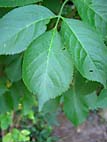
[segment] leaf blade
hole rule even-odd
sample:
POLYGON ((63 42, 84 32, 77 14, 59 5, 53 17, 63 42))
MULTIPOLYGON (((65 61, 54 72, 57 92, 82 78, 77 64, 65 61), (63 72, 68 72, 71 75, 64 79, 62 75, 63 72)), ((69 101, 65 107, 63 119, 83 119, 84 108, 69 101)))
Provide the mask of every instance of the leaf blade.
POLYGON ((84 78, 75 70, 74 75, 73 82, 71 88, 63 94, 64 96, 64 111, 66 115, 71 122, 73 122, 73 124, 77 126, 78 125, 84 122, 88 115, 90 109, 94 109, 94 104, 92 103, 96 103, 97 99, 96 93, 95 92, 98 86, 99 85, 94 82, 88 81, 84 78))
POLYGON ((43 0, 8 0, 10 1, 6 0, 0 0, 0 7, 11 7, 22 6, 30 4, 35 3, 42 1, 43 0))
POLYGON ((76 92, 71 89, 70 89, 65 93, 64 100, 64 111, 69 120, 70 120, 72 121, 75 126, 76 124, 76 126, 80 124, 85 120, 88 115, 88 108, 86 104, 86 103, 83 98, 85 97, 80 95, 78 95, 74 93, 76 92))
POLYGON ((29 5, 31 6, 26 6, 18 8, 17 8, 14 10, 13 10, 4 16, 0 21, 0 33, 3 33, 2 35, 0 34, 0 55, 6 54, 14 54, 19 53, 25 50, 32 41, 37 37, 43 33, 46 29, 46 25, 49 21, 49 20, 55 16, 53 13, 46 8, 42 6, 35 5, 29 5), (39 12, 39 13, 37 12, 38 10, 39 12))
POLYGON ((62 49, 64 46, 61 40, 61 38, 57 31, 56 30, 52 30, 49 32, 47 32, 42 35, 38 38, 32 44, 28 49, 25 54, 23 65, 22 73, 23 79, 27 87, 35 94, 37 94, 39 101, 39 105, 40 111, 42 108, 44 103, 50 99, 57 97, 59 95, 66 90, 67 90, 72 79, 73 69, 72 60, 70 55, 67 50, 62 50, 62 49), (35 87, 34 85, 35 83, 35 87))
POLYGON ((107 89, 103 89, 97 99, 96 106, 98 108, 107 108, 107 89))
POLYGON ((66 45, 69 49, 72 55, 74 62, 75 65, 78 70, 82 75, 83 76, 89 80, 96 81, 101 83, 106 87, 106 78, 107 58, 107 49, 104 44, 103 41, 91 27, 84 23, 79 21, 80 20, 62 19, 65 21, 63 21, 61 33, 64 41, 66 45))
POLYGON ((77 8, 80 16, 81 16, 82 20, 95 27, 97 30, 98 31, 99 31, 101 35, 101 32, 103 36, 106 36, 107 34, 107 30, 104 29, 107 29, 107 1, 105 0, 87 0, 89 1, 81 0, 73 0, 73 1, 77 8))
POLYGON ((5 68, 5 72, 8 78, 11 82, 16 82, 20 80, 21 80, 22 76, 21 74, 22 70, 21 72, 22 58, 22 56, 19 56, 14 60, 5 68))

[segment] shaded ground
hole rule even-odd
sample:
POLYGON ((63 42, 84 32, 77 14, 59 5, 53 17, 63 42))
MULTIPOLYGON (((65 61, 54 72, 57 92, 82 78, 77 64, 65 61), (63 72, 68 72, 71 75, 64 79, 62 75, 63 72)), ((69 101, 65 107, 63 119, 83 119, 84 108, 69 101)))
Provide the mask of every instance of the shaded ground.
POLYGON ((55 128, 54 135, 58 136, 59 137, 59 141, 57 142, 107 142, 107 122, 104 122, 103 119, 100 118, 99 115, 93 114, 95 113, 90 114, 90 115, 86 122, 80 126, 76 128, 66 119, 63 113, 59 116, 59 118, 60 126, 59 126, 55 128))

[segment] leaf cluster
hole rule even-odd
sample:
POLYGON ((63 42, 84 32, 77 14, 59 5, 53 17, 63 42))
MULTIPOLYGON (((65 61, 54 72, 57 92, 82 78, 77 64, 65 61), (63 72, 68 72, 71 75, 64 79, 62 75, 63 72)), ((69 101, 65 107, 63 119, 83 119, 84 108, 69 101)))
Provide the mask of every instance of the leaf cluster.
MULTIPOLYGON (((13 100, 14 96, 19 92, 15 92, 13 96, 11 87, 16 81, 17 87, 21 86, 17 82, 21 80, 22 84, 26 86, 29 91, 33 94, 36 95, 39 103, 39 110, 42 111, 47 102, 52 101, 55 103, 55 107, 63 102, 63 108, 65 113, 70 120, 76 125, 82 123, 86 118, 90 109, 96 109, 101 108, 107 106, 106 101, 107 97, 107 48, 105 40, 107 36, 107 0, 74 0, 70 3, 72 8, 71 11, 73 12, 77 9, 79 17, 78 19, 74 14, 69 18, 63 14, 63 10, 67 5, 68 0, 56 2, 59 10, 59 15, 55 8, 51 7, 49 1, 45 0, 41 3, 40 0, 25 1, 21 0, 20 2, 16 0, 12 1, 0 0, 0 7, 12 7, 12 10, 3 16, 0 20, 0 53, 2 62, 1 69, 1 76, 7 76, 9 82, 1 83, 0 94, 1 100, 0 98, 1 105, 2 103, 1 111, 8 110, 17 104, 17 99, 13 100), (29 5, 29 4, 39 2, 38 4, 29 5), (47 26, 52 25, 51 29, 47 26), (52 24, 52 19, 55 22, 52 24), (64 100, 61 103, 61 98, 64 100), (8 105, 4 104, 8 102, 8 105), (6 96, 9 92, 10 94, 6 96), (12 98, 10 98, 12 94, 12 98)), ((29 100, 28 105, 31 104, 32 100, 29 100)), ((24 96, 30 98, 30 93, 28 96, 24 96)), ((18 96, 19 100, 21 98, 18 96)), ((49 106, 46 107, 50 109, 49 106)))

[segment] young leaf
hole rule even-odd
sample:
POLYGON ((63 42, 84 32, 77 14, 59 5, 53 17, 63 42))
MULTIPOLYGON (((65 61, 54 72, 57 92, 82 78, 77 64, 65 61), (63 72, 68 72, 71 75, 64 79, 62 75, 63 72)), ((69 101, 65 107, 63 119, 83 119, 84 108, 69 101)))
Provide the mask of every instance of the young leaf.
POLYGON ((81 16, 82 20, 90 24, 90 25, 95 26, 96 29, 105 36, 107 35, 107 29, 106 31, 107 27, 107 0, 73 0, 73 1, 77 8, 80 16, 81 16))
POLYGON ((0 21, 0 33, 3 33, 1 34, 0 35, 0 55, 3 54, 12 54, 19 53, 25 50, 32 41, 37 37, 43 33, 46 29, 46 25, 49 21, 51 17, 52 19, 54 16, 54 14, 46 8, 42 6, 35 5, 31 5, 29 6, 28 6, 17 8, 14 10, 13 10, 3 17, 0 21))
POLYGON ((72 80, 73 70, 72 60, 70 55, 63 45, 61 38, 58 32, 55 29, 45 33, 35 40, 29 47, 25 53, 22 72, 23 79, 26 85, 29 89, 29 90, 35 94, 37 94, 39 101, 39 109, 41 110, 45 102, 60 95, 61 95, 61 93, 67 90, 72 80))
POLYGON ((43 0, 0 0, 0 7, 10 7, 23 6, 29 4, 36 3, 41 1, 43 0))
POLYGON ((84 23, 78 20, 65 19, 63 18, 62 28, 61 33, 66 45, 68 46, 73 58, 75 66, 82 75, 83 76, 89 80, 96 81, 101 83, 105 86, 106 86, 107 72, 107 49, 104 44, 102 39, 98 35, 91 27, 84 23))

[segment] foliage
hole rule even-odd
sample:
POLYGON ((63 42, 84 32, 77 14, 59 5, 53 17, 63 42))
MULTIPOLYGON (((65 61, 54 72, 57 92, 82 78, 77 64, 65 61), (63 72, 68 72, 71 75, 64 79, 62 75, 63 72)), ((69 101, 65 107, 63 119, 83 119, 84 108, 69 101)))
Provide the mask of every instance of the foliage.
POLYGON ((21 141, 29 141, 30 139, 28 135, 30 134, 30 132, 26 130, 22 130, 21 133, 19 130, 15 129, 13 129, 11 133, 6 134, 6 136, 4 136, 3 141, 4 142, 11 142, 9 141, 14 142, 18 140, 21 141))
MULTIPOLYGON (((24 1, 20 1, 14 0, 14 2, 9 2, 0 0, 0 5, 3 12, 0 13, 1 17, 0 22, 0 40, 0 106, 0 112, 9 116, 4 118, 10 120, 11 115, 22 106, 21 113, 27 115, 35 103, 35 94, 37 98, 40 111, 51 111, 51 106, 53 110, 61 104, 66 115, 73 123, 75 125, 81 124, 86 118, 90 109, 106 108, 107 104, 107 43, 107 0, 76 0, 68 1, 70 0, 61 1, 63 0, 54 1, 52 0, 53 5, 51 5, 49 0, 39 1, 40 0, 24 1), (9 9, 5 7, 10 7, 9 9), (35 3, 30 5, 31 3, 35 3)), ((4 119, 2 115, 1 119, 3 126, 2 128, 7 128, 9 124, 4 125, 4 119)), ((14 130, 18 132, 18 130, 14 130)))
POLYGON ((22 6, 30 4, 35 3, 42 1, 43 0, 20 0, 22 1, 16 0, 8 0, 10 1, 6 0, 0 0, 0 7, 11 7, 22 6))
MULTIPOLYGON (((28 90, 26 90, 25 86, 23 86, 20 81, 19 83, 17 82, 13 88, 14 88, 12 94, 11 93, 7 95, 10 95, 15 98, 12 98, 10 103, 12 103, 11 107, 7 113, 7 109, 4 109, 0 115, 1 131, 2 136, 3 138, 3 142, 10 142, 24 141, 28 142, 29 141, 36 142, 34 141, 41 142, 45 142, 43 141, 52 142, 56 140, 56 137, 52 137, 52 125, 57 123, 56 122, 56 121, 52 114, 54 113, 57 108, 55 110, 55 105, 56 103, 51 102, 52 105, 53 103, 54 109, 51 109, 51 113, 48 108, 48 107, 50 104, 48 103, 44 109, 45 109, 45 111, 40 113, 39 111, 38 113, 38 107, 37 99, 31 94, 29 94, 28 90), (16 95, 20 95, 19 97, 16 95), (12 102, 14 101, 14 105, 12 102), (50 119, 50 120, 47 119, 51 118, 50 119), (19 89, 19 93, 18 91, 19 89), (12 96, 13 95, 15 96, 12 96)), ((3 108, 5 106, 2 106, 2 110, 3 108)), ((0 100, 3 101, 5 100, 0 100)), ((5 103, 4 101, 3 103, 5 103)), ((11 89, 12 91, 12 88, 11 89)))

